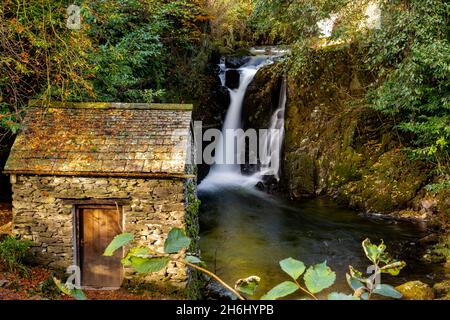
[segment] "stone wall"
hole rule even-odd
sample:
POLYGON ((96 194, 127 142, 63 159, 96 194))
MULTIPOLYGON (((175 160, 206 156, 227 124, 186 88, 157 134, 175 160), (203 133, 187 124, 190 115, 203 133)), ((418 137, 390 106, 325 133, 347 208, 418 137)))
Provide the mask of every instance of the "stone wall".
MULTIPOLYGON (((12 178, 13 196, 13 233, 34 242, 33 252, 38 262, 53 269, 66 267, 72 264, 74 259, 73 238, 73 206, 70 201, 80 199, 122 199, 127 203, 123 206, 124 222, 124 231, 134 233, 138 241, 142 244, 149 245, 155 250, 163 252, 163 245, 168 232, 174 227, 186 227, 185 213, 188 206, 186 199, 187 187, 193 184, 182 180, 175 180, 163 179, 158 180, 146 179, 108 178, 57 177, 47 176, 28 176, 20 175, 12 178)), ((170 263, 167 268, 157 273, 147 275, 143 280, 159 286, 169 283, 176 288, 185 288, 188 278, 188 274, 183 266, 170 263)), ((125 278, 129 280, 137 278, 132 270, 126 270, 125 278)), ((190 228, 198 228, 198 226, 190 226, 190 228)))

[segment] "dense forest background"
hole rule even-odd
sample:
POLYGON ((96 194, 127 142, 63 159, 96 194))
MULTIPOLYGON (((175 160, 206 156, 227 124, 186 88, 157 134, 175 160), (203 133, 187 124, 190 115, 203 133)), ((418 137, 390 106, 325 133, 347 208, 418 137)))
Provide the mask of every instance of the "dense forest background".
MULTIPOLYGON (((450 144, 450 55, 449 2, 442 0, 404 0, 378 1, 382 12, 382 29, 368 30, 360 22, 369 1, 331 0, 183 0, 175 1, 153 0, 110 0, 74 1, 81 9, 82 27, 79 31, 66 28, 68 1, 48 0, 3 0, 0 6, 0 139, 3 150, 7 152, 13 136, 20 128, 20 121, 29 99, 87 101, 158 102, 193 102, 198 109, 209 105, 211 76, 207 64, 221 55, 243 54, 250 46, 269 44, 287 46, 291 49, 291 54, 283 65, 284 71, 293 77, 301 77, 306 86, 309 76, 314 77, 315 70, 310 69, 313 60, 321 59, 317 53, 320 41, 317 22, 339 12, 331 38, 342 46, 351 47, 351 53, 358 57, 359 68, 375 79, 364 98, 367 104, 380 113, 388 126, 396 133, 406 153, 413 159, 429 162, 435 167, 435 174, 448 177, 450 144)), ((429 186, 437 189, 449 187, 449 179, 444 179, 440 184, 429 186)))

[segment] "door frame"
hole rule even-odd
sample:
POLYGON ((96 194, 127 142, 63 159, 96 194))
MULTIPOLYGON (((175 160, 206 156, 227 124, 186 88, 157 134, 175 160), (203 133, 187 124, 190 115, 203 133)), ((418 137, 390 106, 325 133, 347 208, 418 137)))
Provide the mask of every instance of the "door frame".
MULTIPOLYGON (((124 232, 124 203, 113 200, 86 200, 84 201, 79 201, 72 203, 73 227, 73 250, 74 264, 80 269, 81 288, 87 288, 83 286, 82 249, 82 232, 81 226, 82 222, 81 209, 113 209, 118 210, 119 216, 119 226, 122 232, 124 232)), ((121 271, 120 269, 122 279, 124 275, 124 269, 122 265, 121 271)), ((112 289, 116 289, 107 287, 105 288, 96 288, 97 290, 112 289)), ((124 252, 122 249, 122 257, 124 256, 124 252)))

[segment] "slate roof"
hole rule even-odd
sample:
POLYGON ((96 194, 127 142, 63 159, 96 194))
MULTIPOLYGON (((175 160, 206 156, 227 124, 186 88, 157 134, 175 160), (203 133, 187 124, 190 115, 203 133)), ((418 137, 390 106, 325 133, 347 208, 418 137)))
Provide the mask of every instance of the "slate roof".
POLYGON ((25 116, 22 129, 15 141, 4 169, 4 173, 15 173, 45 175, 71 175, 130 176, 163 175, 174 176, 186 174, 186 161, 192 109, 192 105, 144 104, 98 103, 52 103, 50 107, 43 108, 40 101, 32 101, 25 116))

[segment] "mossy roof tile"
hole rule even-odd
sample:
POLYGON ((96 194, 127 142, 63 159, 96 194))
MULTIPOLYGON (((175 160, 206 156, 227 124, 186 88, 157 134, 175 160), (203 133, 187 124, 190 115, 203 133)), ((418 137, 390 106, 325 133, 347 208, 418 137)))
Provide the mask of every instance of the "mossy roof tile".
POLYGON ((5 173, 61 174, 68 173, 98 172, 114 175, 115 173, 126 174, 152 173, 172 175, 181 175, 185 173, 188 139, 190 127, 192 105, 109 104, 105 103, 71 104, 54 103, 49 107, 43 107, 34 101, 32 101, 25 117, 21 131, 17 137, 5 166, 5 173))

